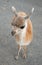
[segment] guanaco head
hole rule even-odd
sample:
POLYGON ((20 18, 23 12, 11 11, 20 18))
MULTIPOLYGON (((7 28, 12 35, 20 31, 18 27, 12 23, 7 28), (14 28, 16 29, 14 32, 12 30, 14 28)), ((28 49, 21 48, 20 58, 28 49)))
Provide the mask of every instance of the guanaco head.
MULTIPOLYGON (((30 16, 31 14, 30 12, 30 15, 24 15, 26 16, 19 15, 15 8, 13 6, 12 8, 13 13, 14 11, 14 15, 11 23, 12 27, 12 32, 11 33, 12 35, 21 33, 26 27, 26 21, 30 16)), ((35 9, 32 9, 32 13, 33 11, 35 9)))

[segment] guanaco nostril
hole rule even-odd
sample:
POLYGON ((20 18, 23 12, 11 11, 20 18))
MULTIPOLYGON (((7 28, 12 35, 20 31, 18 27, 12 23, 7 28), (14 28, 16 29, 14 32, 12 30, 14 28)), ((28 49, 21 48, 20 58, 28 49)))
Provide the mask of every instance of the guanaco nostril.
POLYGON ((12 26, 15 24, 11 23, 12 26))
POLYGON ((12 31, 12 33, 11 31, 12 36, 17 32, 12 31))

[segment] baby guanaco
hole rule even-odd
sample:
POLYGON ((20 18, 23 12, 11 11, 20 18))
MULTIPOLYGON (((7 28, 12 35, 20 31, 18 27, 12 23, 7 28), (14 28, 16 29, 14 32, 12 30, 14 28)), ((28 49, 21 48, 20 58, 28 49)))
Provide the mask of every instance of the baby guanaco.
POLYGON ((11 31, 12 36, 14 36, 17 44, 18 46, 18 53, 16 57, 15 55, 15 59, 18 59, 19 55, 21 49, 23 49, 23 58, 26 58, 27 44, 28 46, 31 42, 33 37, 33 28, 32 23, 30 17, 32 14, 34 10, 34 8, 32 8, 31 12, 28 14, 27 14, 24 12, 17 12, 15 8, 13 7, 15 6, 12 6, 12 10, 14 13, 14 17, 13 15, 11 24, 12 28, 12 33, 11 31))

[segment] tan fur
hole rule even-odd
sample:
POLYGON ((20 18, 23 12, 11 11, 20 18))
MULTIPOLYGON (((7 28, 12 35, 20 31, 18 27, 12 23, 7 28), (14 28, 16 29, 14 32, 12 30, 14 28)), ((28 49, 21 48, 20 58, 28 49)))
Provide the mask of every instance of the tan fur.
MULTIPOLYGON (((25 16, 27 15, 23 12, 18 12, 18 15, 21 16, 25 16)), ((19 35, 16 35, 15 37, 17 41, 20 41, 20 39, 19 35)), ((13 23, 16 18, 16 16, 13 16, 12 19, 13 23)), ((19 20, 21 26, 21 24, 22 24, 19 20)))
POLYGON ((20 45, 18 43, 18 51, 20 49, 20 45))
POLYGON ((18 15, 22 16, 26 16, 27 14, 23 12, 19 12, 18 15))
MULTIPOLYGON (((31 43, 33 34, 32 26, 32 23, 29 17, 27 20, 27 25, 26 32, 24 38, 24 43, 25 45, 22 46, 24 50, 24 56, 26 59, 26 53, 27 47, 26 49, 26 43, 30 41, 31 43)), ((21 23, 22 25, 24 21, 22 21, 24 20, 20 18, 16 21, 18 22, 17 25, 20 26, 21 26, 21 23)), ((27 14, 23 12, 18 12, 18 15, 23 17, 24 16, 28 15, 27 14)), ((19 42, 20 41, 20 37, 17 33, 17 35, 15 35, 16 40, 19 42)), ((13 23, 16 18, 16 16, 13 16, 13 23)), ((18 51, 20 49, 20 45, 18 45, 18 51)), ((18 58, 18 57, 19 56, 15 57, 18 58)))
POLYGON ((20 39, 19 35, 15 35, 15 36, 16 39, 19 43, 20 39))
POLYGON ((26 32, 24 40, 26 44, 27 41, 32 41, 33 32, 32 27, 32 23, 30 19, 27 20, 27 26, 28 24, 26 31, 26 32))
MULTIPOLYGON (((26 33, 24 39, 25 44, 27 41, 31 41, 32 39, 32 32, 33 34, 32 29, 32 23, 30 19, 31 18, 27 19, 27 26, 28 24, 26 31, 26 33)), ((26 16, 26 13, 22 12, 19 12, 18 15, 21 16, 26 16)), ((16 40, 19 41, 20 39, 19 40, 19 35, 16 35, 16 40)), ((18 20, 20 21, 20 26, 22 24, 22 20, 18 20)), ((14 21, 16 17, 14 15, 13 19, 14 21)))
POLYGON ((23 23, 24 25, 24 20, 22 17, 25 16, 27 15, 23 12, 19 12, 18 15, 19 16, 23 16, 21 17, 20 17, 15 21, 16 17, 17 16, 13 16, 12 21, 13 19, 13 23, 17 25, 18 27, 22 26, 23 23))

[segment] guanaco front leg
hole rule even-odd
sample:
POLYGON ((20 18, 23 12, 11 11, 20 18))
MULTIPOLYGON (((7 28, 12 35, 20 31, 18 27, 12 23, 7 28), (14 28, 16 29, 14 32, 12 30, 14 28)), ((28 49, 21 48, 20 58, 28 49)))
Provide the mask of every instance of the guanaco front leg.
POLYGON ((15 56, 16 61, 18 59, 21 48, 20 44, 19 46, 18 44, 18 52, 17 56, 15 56))
POLYGON ((24 44, 23 49, 23 53, 24 51, 23 56, 24 60, 26 58, 27 48, 24 44))

